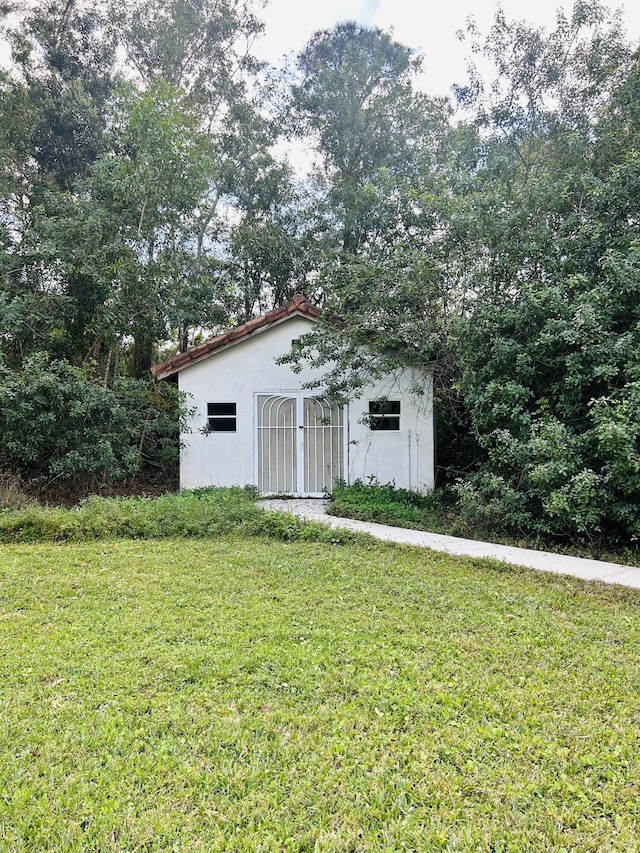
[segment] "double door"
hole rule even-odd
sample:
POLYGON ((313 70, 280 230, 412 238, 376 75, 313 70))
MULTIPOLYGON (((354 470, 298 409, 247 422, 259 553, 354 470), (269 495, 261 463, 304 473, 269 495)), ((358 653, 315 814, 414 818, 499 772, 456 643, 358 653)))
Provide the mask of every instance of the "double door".
POLYGON ((257 486, 261 494, 286 494, 315 497, 331 491, 336 481, 344 478, 346 445, 344 408, 332 405, 326 400, 300 392, 288 394, 256 394, 256 413, 257 432, 256 449, 257 486))

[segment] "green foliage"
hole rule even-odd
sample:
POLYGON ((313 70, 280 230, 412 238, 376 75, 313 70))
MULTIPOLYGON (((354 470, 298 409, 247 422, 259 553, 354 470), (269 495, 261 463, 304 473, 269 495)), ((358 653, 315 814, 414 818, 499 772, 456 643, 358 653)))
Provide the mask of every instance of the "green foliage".
POLYGON ((640 531, 637 520, 640 510, 640 434, 638 430, 640 359, 639 271, 635 251, 622 266, 609 259, 596 284, 574 279, 563 285, 521 287, 518 296, 500 310, 479 310, 467 326, 462 385, 479 442, 487 455, 484 470, 459 484, 463 515, 506 530, 561 535, 605 536, 621 542, 636 540, 640 531))
POLYGON ((255 487, 229 489, 210 487, 153 498, 105 498, 93 496, 72 509, 44 507, 34 502, 24 506, 14 504, 0 512, 0 542, 7 543, 50 541, 57 542, 79 542, 100 539, 130 538, 159 539, 170 537, 218 537, 233 534, 264 537, 287 542, 307 541, 340 544, 369 541, 367 537, 345 531, 336 531, 317 523, 307 522, 293 515, 259 509, 254 502, 257 496, 255 487))
POLYGON ((447 533, 461 533, 460 529, 455 530, 455 519, 452 496, 444 489, 428 495, 420 495, 415 492, 399 488, 393 484, 365 483, 358 480, 352 484, 337 483, 334 488, 328 510, 330 515, 380 523, 401 527, 447 533))
POLYGON ((122 378, 109 389, 94 379, 90 369, 77 368, 63 361, 50 361, 40 355, 26 360, 20 371, 0 370, 0 432, 3 438, 0 454, 1 466, 25 478, 49 485, 54 481, 72 484, 79 489, 117 482, 154 467, 163 469, 165 475, 174 470, 177 462, 177 435, 180 412, 177 393, 168 386, 150 387, 148 383, 122 378))
POLYGON ((459 354, 457 388, 465 402, 472 433, 480 449, 480 470, 462 478, 457 488, 464 522, 514 534, 607 540, 624 545, 637 539, 640 498, 637 384, 639 378, 638 339, 639 256, 634 221, 638 214, 637 195, 622 188, 636 186, 637 117, 630 103, 639 72, 616 18, 610 20, 602 7, 576 3, 570 20, 560 14, 556 31, 548 36, 523 23, 507 22, 501 13, 481 50, 495 62, 500 77, 490 90, 476 77, 474 86, 462 93, 465 105, 475 109, 479 129, 475 175, 461 163, 451 210, 456 229, 479 258, 471 267, 475 293, 467 311, 453 326, 459 354))

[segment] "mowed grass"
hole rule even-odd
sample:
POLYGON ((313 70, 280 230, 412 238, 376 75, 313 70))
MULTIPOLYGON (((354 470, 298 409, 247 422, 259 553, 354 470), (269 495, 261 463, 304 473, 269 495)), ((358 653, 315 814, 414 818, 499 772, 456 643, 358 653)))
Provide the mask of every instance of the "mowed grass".
POLYGON ((229 539, 110 541, 87 544, 1 546, 0 560, 0 851, 361 851, 637 851, 640 847, 640 597, 637 593, 398 547, 229 539))

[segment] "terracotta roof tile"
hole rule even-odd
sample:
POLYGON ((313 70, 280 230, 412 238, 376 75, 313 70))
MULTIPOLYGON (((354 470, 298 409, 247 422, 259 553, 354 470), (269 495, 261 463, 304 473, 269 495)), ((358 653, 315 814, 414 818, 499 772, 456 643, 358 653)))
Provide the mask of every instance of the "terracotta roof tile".
POLYGON ((248 337, 257 330, 264 329, 290 316, 299 315, 315 320, 321 315, 321 309, 311 303, 301 294, 296 294, 291 301, 243 324, 235 327, 226 332, 189 349, 183 353, 179 353, 164 362, 152 367, 151 372, 156 378, 165 379, 187 366, 248 337))

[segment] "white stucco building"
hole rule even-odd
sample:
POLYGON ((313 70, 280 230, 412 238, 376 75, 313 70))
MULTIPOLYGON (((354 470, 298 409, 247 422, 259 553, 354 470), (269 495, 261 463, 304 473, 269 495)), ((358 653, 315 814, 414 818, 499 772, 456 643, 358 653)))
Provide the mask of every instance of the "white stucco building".
POLYGON ((180 486, 184 489, 205 486, 256 485, 261 493, 318 496, 331 490, 335 481, 375 480, 422 492, 432 491, 434 484, 434 438, 432 384, 431 374, 407 369, 370 385, 344 408, 330 406, 319 391, 304 390, 304 384, 317 378, 317 371, 307 366, 295 374, 288 364, 278 364, 276 359, 291 350, 292 342, 310 330, 321 312, 299 294, 289 303, 155 366, 152 371, 159 380, 177 376, 180 390, 188 394, 188 431, 181 436, 180 486), (411 393, 417 386, 425 389, 422 394, 411 393))

